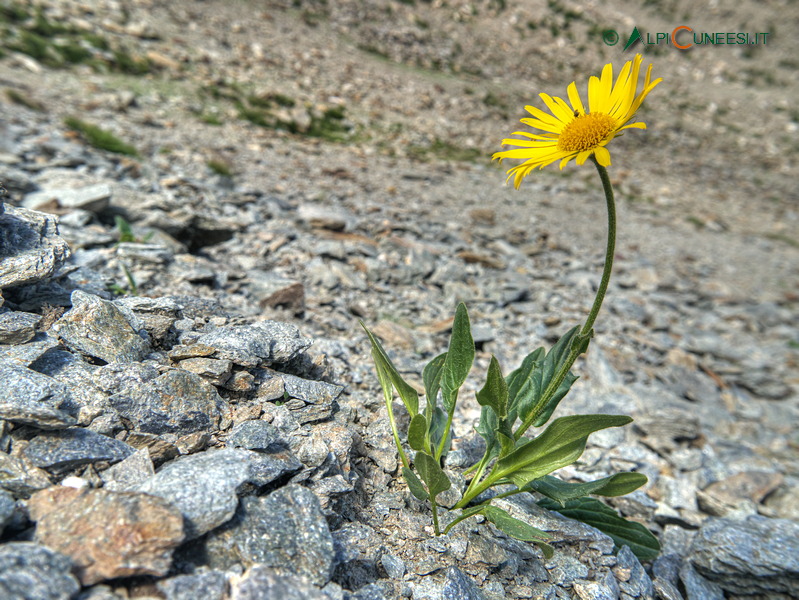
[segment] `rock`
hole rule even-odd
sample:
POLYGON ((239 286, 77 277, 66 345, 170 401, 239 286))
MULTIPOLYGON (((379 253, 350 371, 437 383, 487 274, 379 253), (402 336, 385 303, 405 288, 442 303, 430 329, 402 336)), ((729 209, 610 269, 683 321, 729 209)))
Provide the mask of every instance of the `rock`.
POLYGON ((171 298, 166 297, 158 298, 151 298, 135 296, 116 299, 116 304, 132 311, 141 322, 155 344, 162 344, 168 336, 172 326, 180 314, 181 306, 178 302, 171 298))
POLYGON ((97 213, 102 212, 108 205, 112 194, 110 186, 106 184, 98 184, 76 188, 44 190, 30 193, 25 196, 22 203, 23 207, 34 210, 45 210, 52 212, 61 209, 70 210, 75 209, 81 209, 97 213))
POLYGON ((44 470, 32 467, 17 457, 13 457, 4 452, 0 452, 0 487, 7 490, 17 497, 28 497, 36 491, 49 487, 52 483, 48 475, 44 470))
POLYGON ((313 228, 323 229, 340 232, 346 229, 350 220, 350 216, 342 211, 334 210, 319 206, 307 204, 302 204, 298 210, 298 218, 313 228))
POLYGON ((295 326, 274 321, 261 321, 245 326, 224 326, 199 336, 196 342, 216 349, 218 358, 227 359, 238 365, 249 367, 257 367, 290 362, 310 346, 312 341, 303 337, 295 326))
POLYGON ((156 474, 138 486, 137 490, 165 498, 179 508, 187 522, 187 539, 193 539, 223 524, 233 517, 238 503, 237 493, 246 481, 258 486, 262 486, 287 473, 297 470, 299 465, 293 456, 283 453, 266 455, 239 449, 209 450, 181 458, 166 465, 156 474))
POLYGON ((134 449, 123 442, 85 429, 69 429, 60 431, 43 433, 33 438, 21 453, 32 465, 57 472, 71 469, 82 465, 100 462, 117 463, 133 453, 134 449))
POLYGON ((76 574, 85 586, 107 579, 137 575, 165 575, 170 568, 172 552, 184 539, 183 518, 177 509, 161 499, 146 494, 60 487, 53 487, 35 494, 27 504, 32 518, 37 524, 35 534, 37 541, 71 558, 76 574))
POLYGON ((22 344, 33 339, 36 333, 36 328, 41 320, 41 316, 35 314, 20 312, 10 312, 0 314, 0 344, 22 344))
POLYGON ((244 448, 250 450, 267 452, 271 448, 278 446, 285 446, 286 442, 282 438, 280 433, 274 425, 265 421, 257 420, 241 422, 233 428, 226 443, 230 447, 244 448))
POLYGON ((45 332, 39 332, 30 340, 25 343, 16 345, 0 345, 0 359, 4 358, 17 363, 23 366, 28 366, 41 357, 50 351, 59 346, 58 340, 54 337, 45 332))
POLYGON ((57 429, 75 424, 77 409, 65 385, 52 378, 21 366, 16 363, 0 358, 0 379, 4 385, 4 392, 0 398, 0 418, 17 423, 32 425, 44 429, 57 429))
POLYGON ((217 571, 209 571, 191 575, 180 575, 159 581, 156 586, 166 596, 166 600, 212 600, 225 600, 227 596, 227 577, 224 573, 217 571))
POLYGON ((305 577, 313 584, 322 588, 331 578, 334 558, 333 539, 316 497, 311 491, 295 484, 290 484, 262 497, 249 496, 242 499, 234 518, 223 527, 208 536, 205 547, 210 566, 227 570, 240 561, 248 567, 258 564, 305 577))
POLYGON ((255 269, 247 272, 246 280, 253 296, 261 308, 272 307, 270 308, 283 307, 292 310, 294 314, 302 314, 305 307, 305 288, 302 282, 290 279, 271 272, 267 272, 255 269))
POLYGON ((306 579, 290 573, 283 573, 265 565, 256 565, 246 571, 242 576, 231 581, 231 600, 273 600, 278 597, 282 600, 335 600, 306 579))
POLYGON ((36 543, 28 542, 10 542, 0 545, 0 597, 11 600, 71 600, 80 591, 80 584, 70 572, 71 566, 70 558, 36 543))
POLYGON ((741 522, 720 518, 709 518, 701 527, 693 541, 687 558, 700 574, 732 593, 750 594, 791 593, 799 588, 799 524, 785 519, 771 519, 754 514, 741 522))
POLYGON ((619 587, 621 591, 633 597, 640 597, 644 598, 651 597, 654 593, 651 579, 629 547, 625 545, 617 552, 617 562, 612 571, 619 583, 619 587))
POLYGON ((680 578, 686 593, 686 600, 725 600, 725 595, 721 587, 699 575, 689 561, 684 561, 680 570, 680 578))
POLYGON ((445 580, 441 596, 442 600, 485 600, 485 597, 472 580, 459 569, 453 566, 447 569, 445 575, 445 580))
POLYGON ((101 472, 100 476, 104 483, 103 489, 111 491, 132 491, 143 482, 154 475, 154 469, 148 448, 144 447, 116 464, 101 472))
POLYGON ((60 268, 71 254, 67 243, 59 236, 55 218, 45 214, 7 205, 4 213, 0 215, 0 289, 30 284, 50 277, 60 268))
POLYGON ((0 536, 1 536, 6 525, 11 522, 16 509, 16 504, 12 495, 4 490, 0 488, 0 536))
POLYGON ((52 329, 67 346, 88 355, 102 360, 108 363, 128 363, 140 360, 150 352, 150 345, 145 335, 141 335, 138 328, 132 322, 131 314, 125 315, 118 306, 111 302, 76 289, 71 296, 72 308, 53 325, 52 329))
POLYGON ((700 505, 704 497, 708 496, 714 500, 730 507, 734 507, 744 500, 760 503, 783 483, 784 478, 780 473, 763 471, 745 471, 712 483, 703 489, 699 494, 700 505))
POLYGON ((197 375, 180 369, 171 369, 160 375, 155 369, 139 365, 135 366, 108 365, 98 370, 96 381, 108 391, 118 390, 109 397, 109 404, 125 419, 129 420, 136 430, 147 433, 162 434, 166 433, 185 434, 201 431, 214 432, 218 426, 225 403, 214 388, 197 375))
POLYGON ((228 380, 231 374, 232 368, 232 362, 228 360, 223 360, 199 357, 197 358, 190 358, 183 360, 179 363, 180 368, 196 374, 208 380, 212 385, 220 386, 228 380))

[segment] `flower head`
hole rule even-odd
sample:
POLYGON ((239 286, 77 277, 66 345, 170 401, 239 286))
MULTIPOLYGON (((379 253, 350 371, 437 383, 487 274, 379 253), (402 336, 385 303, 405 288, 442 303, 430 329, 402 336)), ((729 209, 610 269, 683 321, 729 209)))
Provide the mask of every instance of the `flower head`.
POLYGON ((518 146, 514 149, 498 152, 493 155, 494 159, 514 158, 526 160, 508 171, 508 179, 514 176, 514 187, 518 189, 524 177, 534 168, 542 168, 560 159, 561 170, 572 159, 581 166, 592 154, 601 166, 611 165, 610 153, 605 146, 623 130, 629 128, 646 129, 645 123, 639 122, 629 123, 647 95, 662 79, 651 81, 652 64, 648 66, 642 91, 637 94, 639 72, 642 59, 641 55, 636 55, 634 60, 624 63, 614 85, 612 64, 606 64, 599 78, 591 75, 588 85, 589 111, 585 109, 577 89, 576 82, 572 82, 567 89, 569 105, 561 98, 542 93, 540 95, 551 114, 533 106, 524 107, 534 118, 523 118, 521 122, 543 132, 534 134, 520 131, 512 133, 528 139, 507 138, 502 141, 503 145, 518 146))

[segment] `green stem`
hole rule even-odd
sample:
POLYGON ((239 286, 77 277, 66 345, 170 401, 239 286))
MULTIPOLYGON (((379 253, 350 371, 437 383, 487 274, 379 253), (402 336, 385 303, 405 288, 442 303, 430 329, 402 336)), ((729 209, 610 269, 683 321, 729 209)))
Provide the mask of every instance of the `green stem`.
POLYGON ((389 396, 385 396, 385 402, 389 419, 390 425, 395 443, 403 466, 410 469, 410 464, 404 451, 400 440, 398 430, 395 419, 392 406, 392 398, 389 396))
POLYGON ((490 454, 493 446, 488 446, 484 455, 480 462, 475 465, 477 471, 463 495, 460 501, 456 504, 454 508, 464 508, 472 496, 470 495, 472 491, 479 483, 489 459, 490 454))
POLYGON ((438 518, 437 508, 437 504, 434 497, 433 498, 431 493, 430 502, 431 502, 432 514, 434 528, 434 532, 437 537, 441 535, 438 518))
POLYGON ((455 391, 452 401, 449 405, 452 408, 448 412, 447 420, 443 434, 435 455, 435 460, 440 460, 441 456, 443 453, 448 440, 454 416, 454 411, 457 400, 457 391, 455 391))
POLYGON ((561 368, 552 380, 529 415, 514 435, 516 440, 520 439, 523 434, 538 418, 541 412, 559 388, 578 356, 583 353, 585 346, 592 335, 592 329, 603 302, 611 275, 615 250, 616 228, 616 218, 614 194, 607 170, 597 162, 594 156, 590 157, 596 167, 601 180, 606 198, 608 221, 608 231, 605 261, 601 281, 589 315, 581 330, 572 342, 571 349, 561 368))

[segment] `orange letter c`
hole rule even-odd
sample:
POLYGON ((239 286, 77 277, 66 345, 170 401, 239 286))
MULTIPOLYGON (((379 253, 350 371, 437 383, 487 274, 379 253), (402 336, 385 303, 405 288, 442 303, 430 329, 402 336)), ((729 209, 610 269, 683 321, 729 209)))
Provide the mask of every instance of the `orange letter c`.
POLYGON ((681 30, 686 30, 692 32, 691 28, 687 26, 677 26, 673 31, 671 35, 672 44, 677 48, 682 49, 682 50, 687 49, 693 45, 691 44, 681 45, 677 43, 676 38, 676 34, 681 30))

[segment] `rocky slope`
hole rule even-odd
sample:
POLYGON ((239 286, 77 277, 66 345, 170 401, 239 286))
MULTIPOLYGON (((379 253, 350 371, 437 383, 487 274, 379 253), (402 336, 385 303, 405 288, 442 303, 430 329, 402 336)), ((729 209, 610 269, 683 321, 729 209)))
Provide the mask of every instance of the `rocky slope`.
MULTIPOLYGON (((0 596, 12 598, 489 598, 775 598, 798 597, 797 452, 797 219, 793 58, 796 42, 782 36, 799 17, 791 5, 744 4, 735 12, 685 3, 617 4, 463 2, 140 2, 42 2, 40 15, 2 3, 3 55, 0 61, 0 179, 9 192, 0 222, 0 370, 7 391, 0 404, 0 596), (774 44, 748 48, 647 49, 661 83, 641 112, 650 129, 614 141, 612 176, 618 190, 620 221, 615 273, 580 380, 558 413, 604 412, 632 414, 635 425, 594 435, 581 461, 562 474, 579 482, 627 469, 648 474, 648 487, 611 503, 623 514, 647 525, 662 541, 662 556, 645 566, 604 534, 522 500, 504 501, 507 509, 554 535, 556 555, 547 561, 534 546, 511 540, 485 522, 467 521, 442 538, 433 537, 428 508, 411 496, 403 483, 359 317, 375 328, 406 378, 419 385, 422 365, 444 349, 455 304, 468 304, 479 352, 469 390, 478 389, 492 353, 508 372, 539 344, 547 345, 585 317, 601 268, 605 230, 601 190, 590 168, 533 173, 516 193, 488 158, 539 90, 561 95, 567 84, 628 57, 600 41, 604 29, 666 31, 685 21, 698 30, 739 29, 774 31, 774 44), (71 117, 99 126, 133 147, 134 156, 98 150, 71 117)), ((449 467, 456 476, 472 457, 479 408, 473 394, 463 393, 449 467)))

